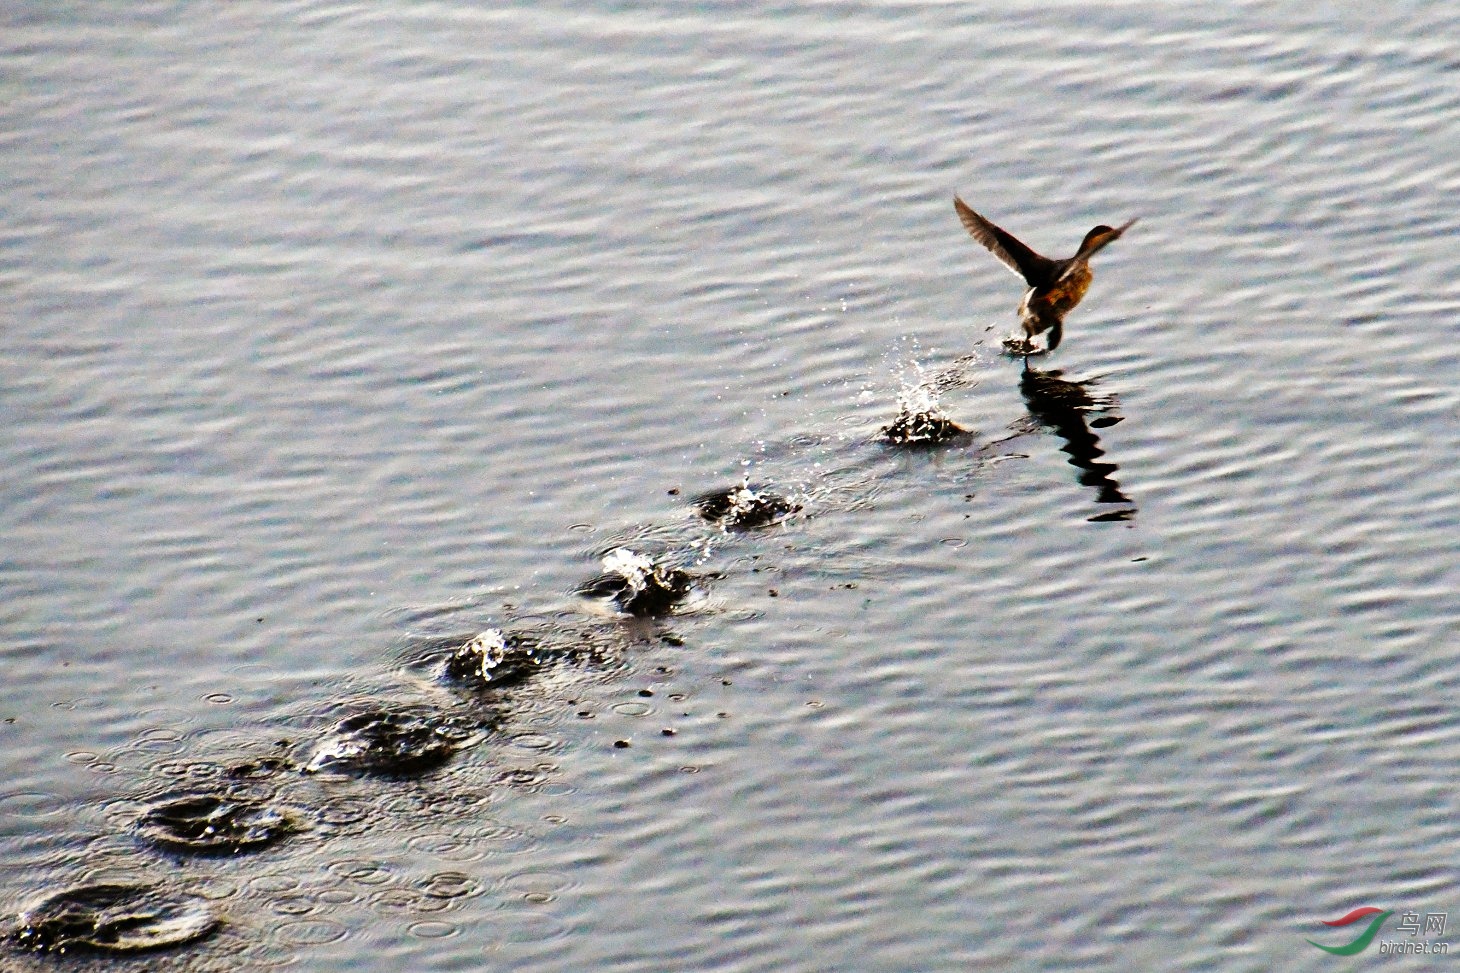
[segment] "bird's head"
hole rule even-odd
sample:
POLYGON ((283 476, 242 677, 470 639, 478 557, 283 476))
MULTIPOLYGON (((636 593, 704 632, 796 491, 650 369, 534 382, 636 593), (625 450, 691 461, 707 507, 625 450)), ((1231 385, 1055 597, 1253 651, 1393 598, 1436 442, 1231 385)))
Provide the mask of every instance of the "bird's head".
POLYGON ((1097 225, 1086 234, 1080 248, 1079 253, 1087 257, 1118 238, 1138 220, 1132 219, 1116 229, 1106 225, 1097 225))
POLYGON ((1101 246, 1118 237, 1120 232, 1109 226, 1101 224, 1088 231, 1081 244, 1080 250, 1084 250, 1093 246, 1101 246))

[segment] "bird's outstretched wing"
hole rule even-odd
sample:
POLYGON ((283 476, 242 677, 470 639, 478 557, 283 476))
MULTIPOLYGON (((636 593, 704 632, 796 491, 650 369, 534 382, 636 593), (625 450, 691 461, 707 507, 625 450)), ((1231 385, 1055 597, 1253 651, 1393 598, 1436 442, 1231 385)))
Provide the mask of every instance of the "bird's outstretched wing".
POLYGON ((1005 265, 1025 279, 1030 286, 1039 286, 1051 283, 1056 274, 1057 263, 1038 254, 1009 233, 972 210, 955 194, 954 204, 961 221, 972 237, 986 248, 1005 265))

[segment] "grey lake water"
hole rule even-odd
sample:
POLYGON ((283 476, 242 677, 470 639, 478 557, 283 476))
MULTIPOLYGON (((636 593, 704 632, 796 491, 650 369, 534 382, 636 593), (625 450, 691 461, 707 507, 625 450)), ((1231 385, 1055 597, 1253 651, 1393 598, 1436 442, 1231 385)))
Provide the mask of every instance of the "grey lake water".
MULTIPOLYGON (((1460 153, 1460 9, 1451 4, 775 2, 423 2, 14 3, 0 9, 0 746, 0 909, 4 970, 616 971, 1325 970, 1380 963, 1394 943, 1448 943, 1448 931, 1404 932, 1400 914, 1460 918, 1460 564, 1460 153), (1021 362, 1002 353, 1024 285, 967 236, 951 206, 954 193, 1043 253, 1067 257, 1092 224, 1141 221, 1094 260, 1095 280, 1055 353, 1021 362), (19 949, 19 917, 61 890, 97 885, 139 884, 207 909, 208 933, 140 955, 19 949), (158 803, 239 780, 294 827, 282 840, 211 855, 157 844, 141 824, 158 803), (443 758, 397 773, 330 773, 330 727, 378 710, 417 714, 450 742, 443 758), (580 591, 621 548, 692 573, 696 591, 666 617, 635 617, 580 591), (507 689, 444 680, 435 652, 492 629, 539 641, 545 661, 507 689), (774 526, 735 531, 698 516, 693 498, 745 480, 800 507, 774 526), (904 404, 934 408, 970 433, 913 449, 880 438, 904 404), (1365 954, 1346 962, 1308 944, 1346 945, 1362 927, 1322 925, 1364 905, 1394 912, 1365 954)), ((1451 969, 1433 953, 1392 958, 1406 969, 1451 969)))

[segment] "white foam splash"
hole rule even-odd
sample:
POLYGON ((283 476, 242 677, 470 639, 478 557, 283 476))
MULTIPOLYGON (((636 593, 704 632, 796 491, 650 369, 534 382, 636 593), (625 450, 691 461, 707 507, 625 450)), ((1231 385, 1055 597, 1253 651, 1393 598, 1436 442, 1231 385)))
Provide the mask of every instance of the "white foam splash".
POLYGON ((617 574, 623 577, 634 590, 643 590, 648 579, 655 573, 655 565, 650 557, 626 548, 616 548, 603 557, 602 564, 605 572, 617 574))
POLYGON ((495 628, 482 631, 458 651, 473 653, 479 659, 478 666, 479 675, 485 681, 492 681, 492 672, 506 657, 507 647, 503 633, 495 628))

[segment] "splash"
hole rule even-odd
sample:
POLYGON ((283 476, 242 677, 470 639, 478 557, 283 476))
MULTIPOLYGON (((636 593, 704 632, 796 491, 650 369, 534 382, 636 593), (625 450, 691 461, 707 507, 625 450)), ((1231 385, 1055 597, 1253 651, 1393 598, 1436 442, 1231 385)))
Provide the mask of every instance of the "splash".
POLYGON ((801 509, 801 505, 768 489, 752 487, 748 476, 739 484, 730 488, 706 492, 693 498, 694 507, 701 517, 728 532, 748 531, 777 524, 801 509))
POLYGON ((939 404, 936 392, 924 384, 901 388, 898 395, 899 414, 893 422, 881 429, 880 434, 885 441, 895 445, 935 445, 969 435, 971 431, 961 426, 945 413, 939 404))
POLYGON ((519 637, 506 635, 498 629, 487 629, 456 648, 445 664, 446 675, 452 679, 481 686, 501 686, 517 683, 525 679, 540 665, 532 646, 519 637))
POLYGON ((644 554, 622 547, 612 550, 602 558, 603 574, 579 588, 577 592, 593 597, 609 597, 622 612, 642 617, 655 617, 669 614, 688 597, 694 587, 695 578, 690 573, 668 564, 658 562, 644 554))
MULTIPOLYGON (((966 365, 974 359, 960 359, 953 367, 929 376, 921 361, 912 356, 896 368, 898 416, 880 431, 881 438, 890 444, 902 446, 920 446, 935 445, 969 435, 971 431, 955 422, 942 408, 939 399, 940 392, 973 384, 966 375, 966 365)), ((914 340, 913 351, 919 350, 914 340)))

